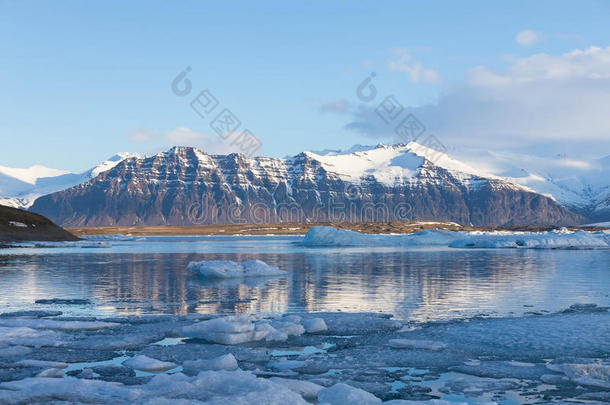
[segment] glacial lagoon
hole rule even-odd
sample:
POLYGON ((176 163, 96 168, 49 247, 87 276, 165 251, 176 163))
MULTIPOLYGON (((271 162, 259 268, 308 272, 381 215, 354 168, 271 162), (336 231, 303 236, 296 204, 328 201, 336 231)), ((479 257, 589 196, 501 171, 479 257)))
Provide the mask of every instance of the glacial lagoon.
POLYGON ((604 307, 610 306, 610 249, 479 249, 438 246, 304 246, 300 236, 210 236, 182 237, 109 238, 72 243, 23 244, 0 252, 0 361, 13 366, 0 371, 0 403, 25 403, 36 400, 78 400, 71 387, 80 386, 83 394, 136 403, 158 400, 196 399, 219 404, 245 392, 223 391, 223 386, 244 387, 255 398, 291 403, 331 403, 351 395, 361 403, 441 400, 460 403, 587 402, 604 402, 610 398, 610 315, 604 307), (270 277, 207 279, 186 269, 190 262, 216 260, 244 261, 257 259, 286 271, 285 275, 270 277), (274 327, 274 339, 253 337, 242 344, 226 345, 214 340, 227 332, 265 330, 274 327), (212 334, 197 326, 219 317, 225 322, 212 334), (322 320, 327 328, 310 333, 306 326, 322 320), (238 371, 222 368, 233 361, 234 356, 238 371), (178 393, 176 386, 189 386, 178 393), (198 358, 204 363, 187 363, 198 358))

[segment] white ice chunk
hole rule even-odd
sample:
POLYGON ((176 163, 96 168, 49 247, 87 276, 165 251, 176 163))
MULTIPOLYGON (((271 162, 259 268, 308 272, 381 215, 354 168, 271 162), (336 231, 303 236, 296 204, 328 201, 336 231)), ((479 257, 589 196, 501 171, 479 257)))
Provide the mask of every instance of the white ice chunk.
POLYGON ((169 370, 178 366, 174 363, 170 362, 166 362, 151 358, 147 356, 143 355, 138 355, 126 360, 122 364, 133 369, 148 372, 161 372, 169 370))
POLYGON ((458 248, 520 248, 543 249, 567 249, 610 248, 610 240, 606 234, 599 232, 590 232, 582 231, 572 232, 563 230, 543 232, 465 232, 434 230, 426 230, 410 234, 388 235, 376 235, 359 233, 354 231, 323 226, 311 227, 301 243, 306 246, 402 246, 406 247, 415 246, 444 246, 458 248))
POLYGON ((300 380, 290 379, 278 377, 271 377, 270 380, 276 383, 284 386, 292 391, 297 393, 307 400, 311 401, 316 400, 319 392, 324 387, 320 385, 308 381, 300 380))
POLYGON ((71 403, 90 403, 94 397, 101 404, 105 401, 115 403, 133 402, 138 396, 136 390, 129 390, 120 384, 94 380, 81 380, 73 377, 59 378, 51 378, 38 377, 0 383, 0 403, 11 405, 34 403, 50 403, 63 401, 71 403))
POLYGON ((185 361, 183 364, 183 369, 186 374, 192 375, 196 374, 200 371, 205 370, 221 370, 232 371, 238 369, 238 363, 236 359, 231 353, 207 360, 203 360, 185 361))
POLYGON ((328 328, 323 318, 306 318, 301 322, 307 333, 317 333, 327 331, 328 328))
POLYGON ((607 248, 610 246, 603 235, 584 231, 571 232, 553 231, 548 232, 530 233, 484 233, 474 232, 459 240, 453 242, 448 246, 460 248, 519 248, 542 249, 570 249, 607 248))
POLYGON ((320 404, 337 405, 353 404, 364 405, 374 405, 381 404, 381 400, 370 393, 361 389, 355 388, 349 385, 343 383, 339 383, 327 388, 321 389, 318 394, 318 399, 320 404))
POLYGON ((37 374, 37 377, 50 378, 63 378, 64 376, 64 371, 58 368, 49 368, 37 374))
POLYGON ((228 316, 195 323, 195 324, 182 327, 178 332, 183 336, 202 339, 218 343, 229 345, 233 345, 262 340, 267 336, 268 330, 255 330, 255 325, 251 316, 247 315, 237 315, 235 316, 228 316))
POLYGON ((272 320, 270 324, 273 328, 280 332, 285 334, 288 336, 297 336, 301 335, 305 332, 305 328, 299 323, 295 323, 287 321, 281 320, 272 320))
MULTIPOLYGON (((15 326, 11 327, 5 326, 0 326, 0 344, 9 344, 23 346, 32 346, 53 345, 57 343, 61 334, 53 331, 37 330, 30 327, 15 326)), ((7 348, 5 349, 0 349, 0 356, 9 356, 15 349, 7 348)), ((15 325, 19 325, 19 323, 15 323, 15 325)))
POLYGON ((222 260, 214 260, 210 261, 190 262, 187 268, 189 271, 197 273, 203 277, 211 279, 224 279, 229 278, 252 277, 279 276, 284 275, 287 273, 274 266, 269 265, 259 260, 254 260, 242 262, 238 262, 222 260))
MULTIPOLYGON (((287 405, 308 405, 301 396, 285 387, 264 378, 258 378, 248 372, 238 371, 204 371, 193 377, 188 377, 181 373, 169 375, 165 374, 156 376, 147 384, 143 387, 144 395, 156 398, 178 398, 192 401, 191 403, 202 403, 218 405, 227 404, 287 405)), ((174 404, 178 401, 168 401, 167 403, 174 404)))
POLYGON ((591 363, 589 364, 563 364, 558 367, 565 375, 577 384, 610 389, 610 365, 591 363))
POLYGON ((428 246, 446 246, 453 241, 460 238, 460 233, 440 230, 426 230, 411 234, 393 235, 364 234, 354 231, 324 226, 316 226, 309 229, 302 242, 306 246, 419 246, 423 245, 428 246))

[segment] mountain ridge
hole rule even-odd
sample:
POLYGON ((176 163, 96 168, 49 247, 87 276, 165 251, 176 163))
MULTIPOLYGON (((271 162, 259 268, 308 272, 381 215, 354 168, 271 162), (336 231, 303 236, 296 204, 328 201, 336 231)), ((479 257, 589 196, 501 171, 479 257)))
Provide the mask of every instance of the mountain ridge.
POLYGON ((567 210, 551 199, 522 186, 508 182, 498 177, 486 177, 456 160, 415 143, 391 145, 377 145, 374 149, 330 156, 317 155, 313 152, 304 152, 289 158, 246 157, 238 154, 211 155, 192 147, 176 147, 147 158, 137 157, 121 161, 112 168, 81 184, 37 199, 30 210, 49 216, 64 226, 139 225, 175 225, 235 223, 348 221, 439 220, 484 226, 572 224, 584 222, 582 217, 567 210))

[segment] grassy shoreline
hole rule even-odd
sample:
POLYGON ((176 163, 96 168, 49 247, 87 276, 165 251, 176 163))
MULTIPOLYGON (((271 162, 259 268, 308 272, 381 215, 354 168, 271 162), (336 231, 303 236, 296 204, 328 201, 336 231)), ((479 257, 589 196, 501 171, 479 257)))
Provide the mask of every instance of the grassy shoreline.
MULTIPOLYGON (((353 230, 359 232, 373 234, 404 233, 412 233, 428 229, 437 229, 457 231, 492 231, 496 230, 517 231, 545 231, 562 228, 554 226, 539 226, 491 228, 462 226, 456 223, 427 221, 417 222, 397 221, 395 222, 351 222, 329 223, 287 223, 253 224, 201 225, 175 226, 138 226, 134 227, 122 226, 96 227, 83 227, 65 228, 70 232, 78 236, 116 234, 120 234, 136 236, 203 235, 304 235, 312 226, 332 226, 337 228, 353 230)), ((607 228, 579 227, 567 227, 572 230, 582 229, 592 231, 601 230, 607 228)))

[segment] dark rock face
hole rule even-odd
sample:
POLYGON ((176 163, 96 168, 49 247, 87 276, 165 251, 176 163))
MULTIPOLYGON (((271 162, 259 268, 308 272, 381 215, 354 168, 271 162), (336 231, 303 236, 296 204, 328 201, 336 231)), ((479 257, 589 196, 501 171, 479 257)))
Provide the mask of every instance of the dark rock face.
POLYGON ((0 241, 5 242, 12 241, 16 242, 25 241, 71 241, 78 240, 78 238, 55 224, 43 216, 11 207, 0 206, 0 241))
POLYGON ((309 154, 303 153, 289 159, 251 158, 236 154, 213 156, 193 148, 175 147, 164 153, 143 159, 134 158, 123 161, 114 168, 83 184, 38 198, 30 210, 48 216, 64 226, 103 226, 219 224, 230 223, 319 222, 417 220, 450 221, 478 226, 522 225, 572 225, 582 222, 583 218, 565 209, 551 199, 500 179, 461 175, 437 166, 425 159, 412 178, 390 186, 378 181, 373 174, 365 178, 357 185, 347 181, 309 154))

